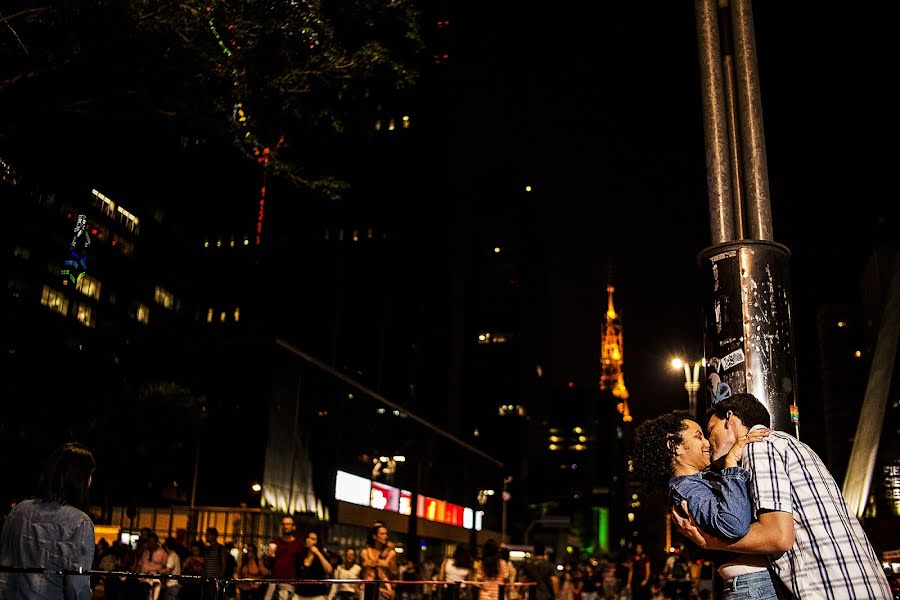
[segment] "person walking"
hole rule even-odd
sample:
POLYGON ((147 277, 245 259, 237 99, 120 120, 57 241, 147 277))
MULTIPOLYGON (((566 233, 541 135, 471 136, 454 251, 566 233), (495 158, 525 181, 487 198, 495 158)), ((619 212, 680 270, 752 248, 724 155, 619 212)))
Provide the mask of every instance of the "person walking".
POLYGON ((77 443, 67 443, 53 453, 44 469, 39 482, 39 498, 20 502, 7 515, 0 538, 0 564, 12 567, 44 567, 45 573, 0 573, 0 597, 9 600, 25 600, 39 598, 43 600, 90 600, 92 595, 89 576, 74 574, 57 574, 61 571, 89 571, 93 563, 95 547, 93 522, 87 513, 90 486, 96 464, 93 456, 87 448, 77 443))

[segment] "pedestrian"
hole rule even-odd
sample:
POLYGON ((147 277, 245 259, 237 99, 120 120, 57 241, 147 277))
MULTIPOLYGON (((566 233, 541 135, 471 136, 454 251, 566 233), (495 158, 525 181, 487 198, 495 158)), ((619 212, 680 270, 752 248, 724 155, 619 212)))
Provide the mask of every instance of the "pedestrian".
MULTIPOLYGON (((290 516, 284 516, 281 521, 282 535, 269 543, 267 551, 264 557, 264 564, 269 570, 273 579, 279 580, 296 580, 299 557, 305 553, 305 546, 303 541, 297 538, 295 520, 290 516)), ((294 594, 295 583, 291 582, 274 582, 269 584, 265 594, 265 600, 272 600, 277 596, 277 600, 289 600, 294 594)))
MULTIPOLYGON (((635 430, 634 457, 638 473, 648 487, 668 487, 671 505, 678 505, 686 499, 691 514, 705 531, 733 540, 742 538, 749 531, 752 519, 752 510, 747 483, 751 473, 738 465, 747 444, 763 439, 769 431, 762 427, 732 446, 727 453, 720 457, 715 468, 711 468, 710 445, 699 424, 691 419, 689 413, 676 411, 644 422, 635 430)), ((724 583, 724 599, 743 597, 744 590, 752 588, 759 598, 776 598, 776 592, 763 557, 748 555, 736 555, 718 568, 724 583)), ((691 586, 688 571, 674 573, 674 566, 683 567, 683 557, 672 553, 666 563, 665 569, 667 595, 684 595, 691 586)))
POLYGON ((7 517, 0 538, 0 564, 12 567, 43 567, 46 571, 39 573, 0 573, 0 597, 10 600, 23 600, 37 598, 44 600, 90 600, 92 594, 89 576, 76 574, 56 574, 61 571, 89 571, 93 563, 95 545, 93 524, 86 511, 89 503, 89 491, 95 466, 94 457, 86 447, 76 443, 67 443, 53 453, 43 470, 39 483, 39 498, 18 502, 7 517))
MULTIPOLYGON (((259 580, 266 576, 268 572, 263 563, 258 556, 258 547, 254 544, 250 544, 245 549, 239 569, 239 578, 243 580, 259 580)), ((237 585, 241 600, 262 600, 265 590, 265 585, 261 582, 253 582, 243 581, 237 585)))
POLYGON ((499 585, 509 583, 511 579, 511 574, 508 563, 501 556, 500 547, 494 539, 488 539, 482 546, 481 559, 476 572, 476 581, 481 582, 480 587, 479 600, 499 600, 499 585))
POLYGON ((633 597, 637 600, 648 600, 651 595, 650 583, 651 569, 651 562, 649 556, 645 553, 642 543, 637 543, 630 559, 626 579, 626 589, 633 593, 633 597), (634 582, 639 582, 637 586, 633 586, 634 582))
MULTIPOLYGON (((891 600, 891 591, 875 552, 855 515, 850 512, 838 486, 817 454, 806 445, 785 432, 772 431, 766 438, 746 447, 740 464, 751 473, 750 492, 753 508, 758 520, 752 524, 747 535, 735 541, 711 534, 698 528, 685 503, 672 510, 673 521, 685 535, 704 548, 766 555, 776 583, 791 597, 800 598, 891 600)), ((713 461, 726 455, 739 440, 751 438, 756 429, 769 427, 771 419, 766 407, 750 394, 740 393, 720 401, 710 409, 707 429, 713 461)))
MULTIPOLYGON (((452 556, 445 558, 439 568, 438 580, 445 581, 453 584, 460 583, 461 589, 460 597, 467 599, 471 595, 464 582, 474 580, 474 562, 468 546, 464 544, 458 544, 455 548, 452 556)), ((450 598, 449 587, 445 585, 443 589, 442 598, 450 598)))
MULTIPOLYGON (((309 531, 305 538, 306 551, 301 557, 298 566, 298 579, 307 580, 321 580, 331 577, 333 570, 332 566, 318 546, 318 534, 314 531, 309 531)), ((329 590, 328 584, 322 583, 309 583, 296 585, 295 593, 299 600, 326 600, 326 595, 329 590)))
MULTIPOLYGON (((361 578, 361 566, 356 563, 356 551, 352 548, 347 548, 343 554, 343 561, 334 569, 334 578, 339 579, 356 580, 361 578)), ((339 600, 358 600, 360 596, 358 584, 335 583, 332 586, 328 596, 328 600, 334 600, 336 597, 339 600)))
POLYGON ((539 543, 534 543, 534 554, 525 561, 522 570, 523 580, 535 583, 533 600, 555 600, 559 593, 560 584, 555 567, 550 563, 545 544, 539 543))
MULTIPOLYGON (((387 600, 393 600, 395 593, 391 584, 386 582, 394 579, 398 575, 397 554, 388 538, 388 529, 382 524, 377 524, 372 527, 367 537, 367 546, 360 553, 362 572, 362 579, 372 581, 382 581, 379 587, 381 597, 387 600)), ((364 597, 371 600, 375 600, 374 595, 374 585, 364 585, 364 597)))

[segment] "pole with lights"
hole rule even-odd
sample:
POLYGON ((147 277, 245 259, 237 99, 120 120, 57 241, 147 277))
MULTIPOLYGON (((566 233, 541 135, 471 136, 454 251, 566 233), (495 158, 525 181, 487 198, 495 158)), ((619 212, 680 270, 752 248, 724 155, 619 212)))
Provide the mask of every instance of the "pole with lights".
POLYGON ((700 367, 705 365, 705 361, 702 358, 692 363, 692 364, 676 357, 671 362, 673 369, 678 370, 684 369, 685 381, 684 387, 688 393, 689 403, 689 412, 692 418, 697 419, 697 396, 700 386, 700 367))

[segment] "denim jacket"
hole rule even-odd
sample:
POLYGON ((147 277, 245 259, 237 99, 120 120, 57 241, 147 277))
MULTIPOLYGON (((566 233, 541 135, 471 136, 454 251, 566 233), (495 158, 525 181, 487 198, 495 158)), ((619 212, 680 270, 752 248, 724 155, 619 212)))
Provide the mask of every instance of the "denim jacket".
POLYGON ((752 508, 747 485, 750 476, 750 472, 740 467, 730 467, 719 470, 708 469, 698 474, 672 477, 669 482, 670 497, 677 506, 686 499, 691 514, 700 528, 708 532, 733 540, 740 539, 748 533, 752 519, 752 508))
MULTIPOLYGON (((79 509, 52 501, 26 500, 16 505, 5 521, 0 539, 0 565, 11 567, 41 567, 49 571, 91 569, 94 553, 94 529, 90 518, 79 509)), ((80 575, 0 573, 0 600, 19 600, 39 598, 46 600, 90 600, 91 594, 89 577, 80 575)))

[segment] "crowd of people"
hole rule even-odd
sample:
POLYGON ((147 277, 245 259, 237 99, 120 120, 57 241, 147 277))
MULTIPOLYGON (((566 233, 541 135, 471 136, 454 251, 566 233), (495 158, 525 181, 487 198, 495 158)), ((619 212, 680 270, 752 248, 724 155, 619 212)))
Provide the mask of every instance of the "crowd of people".
MULTIPOLYGON (((419 565, 398 553, 383 522, 373 523, 364 548, 332 553, 320 547, 317 530, 308 530, 300 538, 292 516, 281 520, 281 534, 262 550, 252 545, 236 551, 232 543, 221 544, 213 526, 187 549, 171 536, 162 543, 151 529, 142 530, 136 545, 95 543, 93 524, 87 513, 88 492, 96 462, 87 448, 70 442, 59 449, 48 462, 39 483, 39 498, 18 503, 5 519, 0 537, 0 566, 42 567, 33 571, 0 571, 0 599, 92 600, 95 591, 112 600, 214 600, 238 598, 245 600, 352 600, 499 600, 501 583, 507 600, 640 600, 704 598, 712 593, 711 561, 687 561, 682 553, 673 553, 657 571, 640 543, 617 558, 577 560, 558 565, 538 543, 531 557, 518 564, 492 539, 473 552, 463 543, 439 562, 428 557, 419 565), (334 578, 348 583, 321 581, 334 578)), ((827 599, 894 600, 890 584, 859 521, 851 514, 833 477, 813 450, 786 433, 769 430, 770 414, 751 394, 736 394, 712 406, 705 428, 684 413, 670 413, 642 423, 635 432, 635 462, 646 483, 668 488, 673 524, 700 549, 722 551, 716 563, 722 600, 827 599)))

